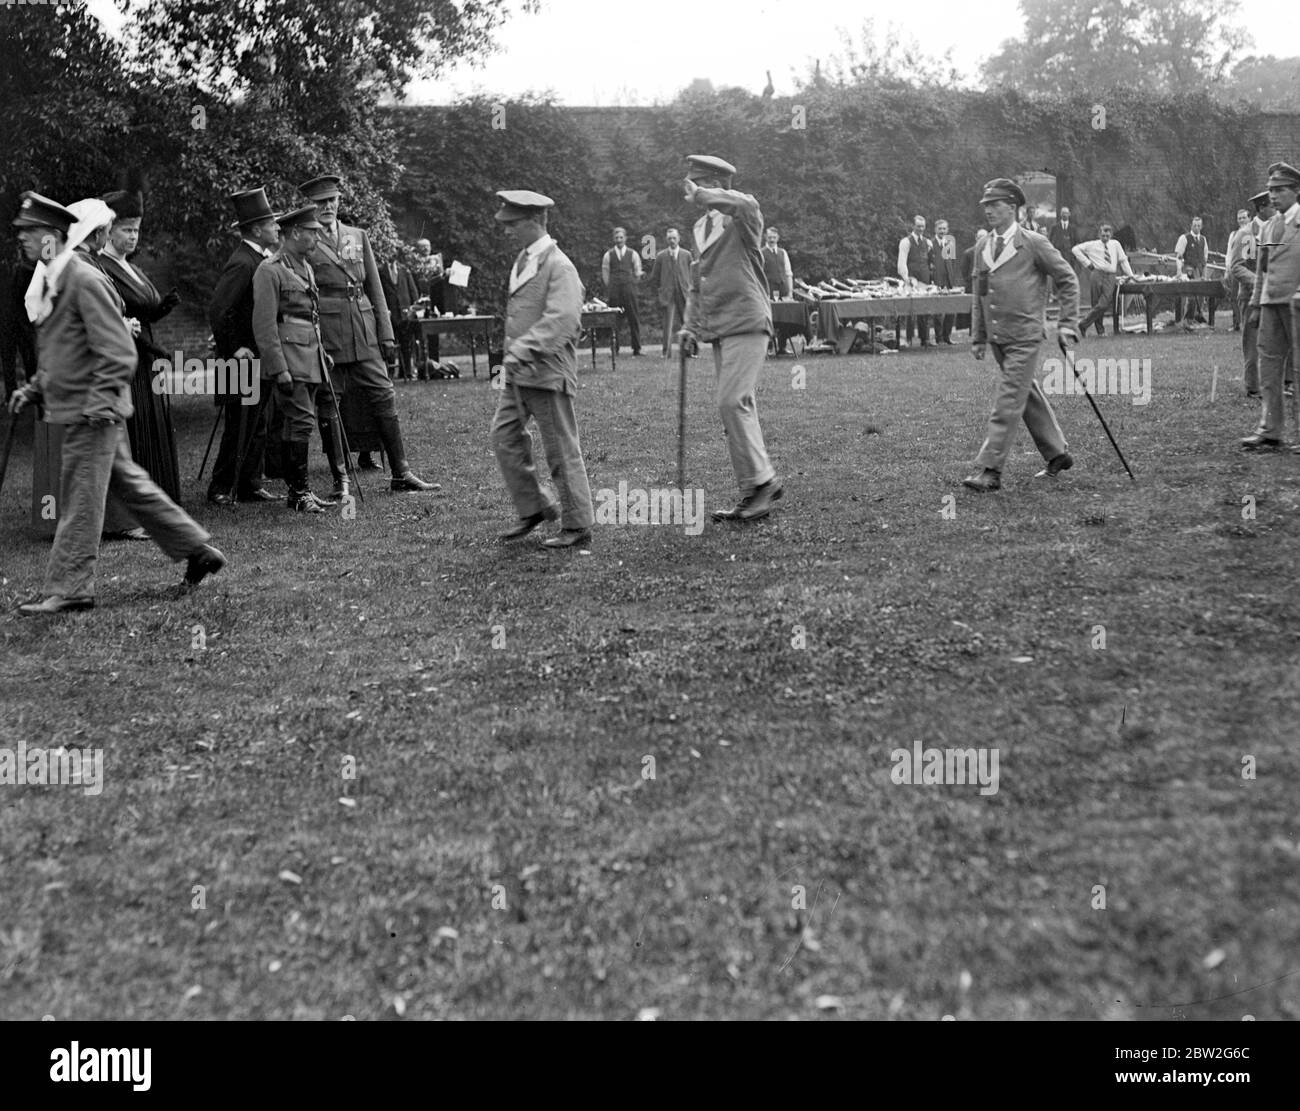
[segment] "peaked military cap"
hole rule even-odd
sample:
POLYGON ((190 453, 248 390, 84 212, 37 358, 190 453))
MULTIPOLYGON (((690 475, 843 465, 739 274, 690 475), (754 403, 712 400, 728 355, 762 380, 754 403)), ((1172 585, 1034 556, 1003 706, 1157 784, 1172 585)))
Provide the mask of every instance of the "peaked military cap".
POLYGON ((1020 187, 1012 179, 1002 178, 997 178, 989 181, 983 187, 983 194, 979 203, 986 204, 1001 201, 1008 202, 1018 207, 1027 204, 1025 195, 1020 187))
POLYGON ((66 234, 71 226, 77 219, 77 215, 58 203, 32 191, 22 192, 19 212, 11 225, 18 227, 48 227, 55 228, 66 234))

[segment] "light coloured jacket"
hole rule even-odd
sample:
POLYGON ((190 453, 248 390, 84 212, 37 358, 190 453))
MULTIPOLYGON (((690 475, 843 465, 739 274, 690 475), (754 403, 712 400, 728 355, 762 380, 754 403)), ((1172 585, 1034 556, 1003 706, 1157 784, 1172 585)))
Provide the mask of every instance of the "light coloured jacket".
POLYGON ((576 346, 581 329, 582 289, 576 267, 553 242, 536 257, 536 270, 525 269, 526 279, 507 298, 505 331, 506 353, 521 365, 510 365, 505 372, 507 384, 571 394, 577 391, 576 346))
POLYGON ((1274 215, 1267 223, 1258 241, 1258 275, 1251 297, 1250 305, 1279 304, 1290 303, 1300 286, 1300 206, 1296 206, 1294 214, 1291 219, 1280 213, 1274 215))
POLYGON ((1077 330, 1079 290, 1078 281, 1073 269, 1045 236, 1014 224, 1004 242, 1001 255, 994 259, 992 255, 996 234, 991 231, 976 251, 972 300, 972 343, 1010 344, 1041 341, 1046 335, 1045 311, 1051 284, 1055 283, 1060 306, 1059 327, 1077 330))
POLYGON ((752 333, 772 334, 770 296, 761 256, 764 222, 757 200, 750 195, 727 189, 701 188, 696 191, 696 203, 715 209, 713 232, 707 241, 703 240, 707 214, 693 226, 697 263, 693 270, 692 289, 687 305, 685 327, 702 341, 709 342, 725 336, 752 333))
POLYGON ((137 368, 137 349, 123 316, 123 302, 106 275, 77 251, 63 268, 51 314, 37 327, 38 367, 35 384, 42 397, 47 424, 77 424, 88 418, 124 420, 134 413, 129 386, 137 368))

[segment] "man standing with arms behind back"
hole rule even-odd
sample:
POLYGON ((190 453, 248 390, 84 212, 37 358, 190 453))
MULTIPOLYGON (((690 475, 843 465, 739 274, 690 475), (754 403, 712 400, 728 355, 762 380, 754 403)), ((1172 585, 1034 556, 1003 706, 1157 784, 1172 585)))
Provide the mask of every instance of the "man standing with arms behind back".
MULTIPOLYGON (((623 309, 623 317, 628 324, 633 357, 641 354, 638 306, 636 296, 638 284, 642 276, 642 267, 638 252, 627 246, 625 228, 617 227, 613 229, 614 245, 602 257, 602 279, 607 292, 609 306, 623 309)), ((614 330, 614 348, 617 353, 619 345, 619 329, 617 323, 614 330)))
POLYGON ((509 190, 496 193, 501 203, 495 217, 519 252, 509 278, 502 385, 492 425, 493 450, 520 521, 517 526, 500 537, 505 542, 523 539, 545 521, 562 516, 562 532, 544 542, 545 548, 590 548, 594 511, 577 428, 574 400, 577 391, 576 344, 581 329, 582 287, 575 267, 546 231, 552 199, 528 190, 509 190), (559 510, 540 488, 527 424, 530 415, 537 421, 552 478, 560 497, 559 510))
POLYGON ((676 227, 669 227, 666 233, 667 247, 657 253, 650 275, 650 283, 656 290, 659 303, 663 309, 664 317, 663 358, 670 359, 674 336, 684 322, 687 296, 689 292, 692 257, 690 252, 680 245, 680 232, 676 227))
MULTIPOLYGON (((309 260, 319 291, 321 336, 327 352, 333 360, 332 380, 338 396, 350 389, 362 393, 390 462, 392 492, 427 491, 442 488, 416 477, 408 463, 395 402, 395 389, 385 365, 396 357, 395 339, 376 263, 368 236, 363 230, 337 221, 340 178, 325 174, 301 185, 300 192, 317 207, 316 218, 323 227, 309 260)), ((347 458, 339 459, 333 431, 322 425, 321 430, 335 483, 336 495, 347 493, 347 458)))
MULTIPOLYGON (((914 283, 927 285, 931 282, 934 259, 934 243, 925 235, 926 221, 923 215, 914 215, 912 232, 899 241, 897 269, 900 278, 910 286, 914 283)), ((915 327, 919 327, 921 347, 929 347, 929 317, 925 315, 918 317, 908 314, 906 328, 906 346, 911 344, 915 327)))
POLYGON ((756 198, 730 188, 735 167, 718 157, 689 155, 684 199, 707 210, 692 230, 698 254, 683 337, 713 344, 716 379, 716 398, 726 436, 730 459, 741 497, 734 509, 714 511, 713 520, 747 522, 766 517, 783 494, 783 485, 769 459, 757 413, 755 392, 772 330, 770 295, 765 283, 761 259, 763 217, 756 198))
POLYGON ((1018 184, 1003 177, 986 183, 981 200, 990 231, 976 257, 973 303, 972 354, 981 361, 990 345, 1000 370, 995 400, 985 439, 975 463, 978 469, 962 482, 979 493, 1001 488, 1001 475, 1012 448, 1019 423, 1022 418, 1047 465, 1036 477, 1054 477, 1074 464, 1052 408, 1035 378, 1042 343, 1046 336, 1045 313, 1050 288, 1054 282, 1060 303, 1059 336, 1068 347, 1078 344, 1078 283, 1073 270, 1044 236, 1016 224, 1016 212, 1026 199, 1018 184))

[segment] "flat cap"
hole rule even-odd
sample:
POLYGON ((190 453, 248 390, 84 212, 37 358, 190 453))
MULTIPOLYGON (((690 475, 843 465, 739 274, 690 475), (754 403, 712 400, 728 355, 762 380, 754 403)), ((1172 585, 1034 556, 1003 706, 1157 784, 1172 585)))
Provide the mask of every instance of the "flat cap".
POLYGON ((66 235, 69 229, 77 219, 77 215, 58 203, 32 191, 22 193, 18 216, 10 223, 17 227, 50 227, 60 230, 66 235))
POLYGON ((314 201, 339 196, 341 179, 338 175, 326 174, 309 180, 299 186, 299 191, 305 196, 314 201))
POLYGON ((301 227, 311 229, 319 229, 323 227, 316 218, 317 207, 314 203, 282 214, 276 217, 277 222, 281 228, 301 227))
POLYGON ((997 178, 989 181, 983 187, 983 194, 979 203, 986 204, 1001 201, 1008 202, 1018 207, 1027 204, 1025 195, 1020 187, 1012 179, 1002 178, 997 178))
POLYGON ((1268 171, 1269 175, 1267 183, 1269 187, 1282 186, 1292 189, 1300 188, 1300 170, 1284 162, 1276 162, 1269 166, 1268 171))
POLYGON ((500 206, 494 217, 498 221, 504 222, 528 218, 554 206, 554 201, 545 195, 529 190, 498 190, 495 195, 500 200, 500 206))
POLYGON ((688 163, 687 178, 693 181, 702 178, 724 177, 729 179, 737 172, 736 167, 725 160, 714 156, 700 155, 689 155, 686 159, 688 163))

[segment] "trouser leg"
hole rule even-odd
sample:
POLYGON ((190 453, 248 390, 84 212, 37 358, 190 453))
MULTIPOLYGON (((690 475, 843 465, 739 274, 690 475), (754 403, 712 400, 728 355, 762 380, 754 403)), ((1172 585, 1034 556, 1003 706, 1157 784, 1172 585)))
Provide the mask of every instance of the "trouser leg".
POLYGON ((95 593, 95 573, 104 519, 106 501, 119 435, 125 435, 121 425, 97 427, 80 424, 63 426, 61 469, 58 482, 58 522, 45 574, 44 594, 71 597, 92 597, 95 593))
POLYGON ((1258 393, 1260 388, 1258 353, 1257 347, 1259 324, 1257 320, 1252 320, 1248 298, 1238 298, 1242 321, 1242 348, 1244 367, 1244 385, 1247 393, 1258 393))
POLYGON ((532 395, 542 391, 518 390, 507 383, 500 392, 490 431, 493 450, 510 498, 519 517, 526 518, 542 512, 551 502, 541 487, 534 460, 532 439, 526 428, 529 414, 524 394, 532 395))
POLYGON ((1021 344, 989 345, 998 364, 999 372, 994 401, 987 428, 986 437, 976 458, 977 466, 1001 472, 1010 454, 1019 423, 1024 416, 1031 391, 1036 394, 1034 425, 1031 429, 1041 450, 1060 444, 1060 451, 1064 451, 1064 440, 1058 425, 1053 432, 1048 424, 1055 425, 1055 418, 1034 377, 1037 367, 1041 341, 1021 344))
POLYGON ((570 395, 554 391, 528 390, 527 406, 535 418, 541 435, 549 469, 559 495, 562 513, 561 528, 574 530, 589 529, 593 523, 594 515, 590 489, 580 444, 573 399, 570 395))
POLYGON ((1270 439, 1281 439, 1285 428, 1283 389, 1284 367, 1291 348, 1291 305, 1262 305, 1257 345, 1260 381, 1262 398, 1259 434, 1270 439))
POLYGON ((176 561, 185 558, 207 543, 211 537, 155 483, 144 469, 131 458, 125 430, 118 425, 119 434, 113 459, 108 490, 109 495, 119 501, 169 558, 176 561))
POLYGON ((723 337, 713 343, 716 378, 716 400, 726 435, 729 455, 739 490, 744 497, 776 476, 766 449, 757 411, 755 390, 766 356, 768 337, 766 333, 759 332, 723 337))

